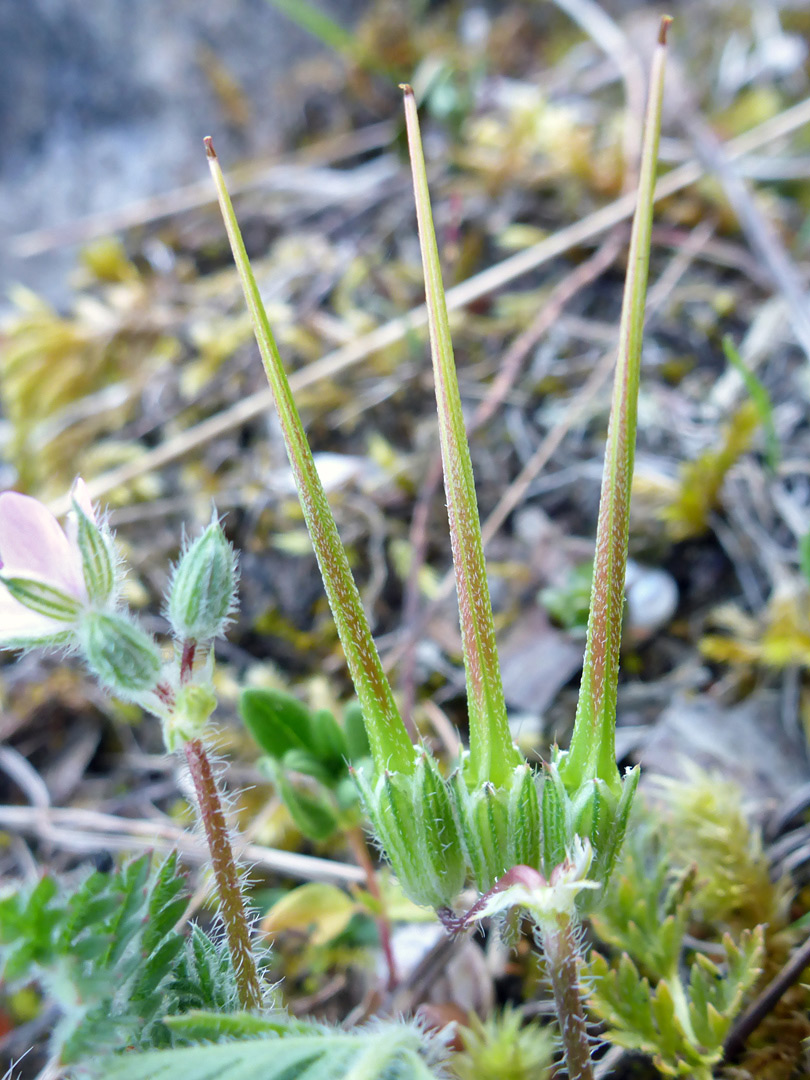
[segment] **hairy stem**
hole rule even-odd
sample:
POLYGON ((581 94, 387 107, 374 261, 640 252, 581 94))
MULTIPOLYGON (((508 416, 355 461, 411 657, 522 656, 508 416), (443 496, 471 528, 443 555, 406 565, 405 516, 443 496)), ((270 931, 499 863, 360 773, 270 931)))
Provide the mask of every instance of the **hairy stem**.
POLYGON ((256 1009, 262 1004, 262 989, 250 941, 250 930, 238 872, 217 784, 208 755, 201 740, 193 739, 185 744, 185 753, 196 792, 199 810, 209 848, 218 891, 220 910, 236 977, 240 1003, 243 1009, 256 1009))
POLYGON ((556 1012, 560 1026, 566 1066, 569 1080, 593 1080, 591 1053, 579 980, 578 955, 575 923, 570 917, 560 914, 554 923, 543 925, 541 932, 547 968, 552 987, 556 1012))

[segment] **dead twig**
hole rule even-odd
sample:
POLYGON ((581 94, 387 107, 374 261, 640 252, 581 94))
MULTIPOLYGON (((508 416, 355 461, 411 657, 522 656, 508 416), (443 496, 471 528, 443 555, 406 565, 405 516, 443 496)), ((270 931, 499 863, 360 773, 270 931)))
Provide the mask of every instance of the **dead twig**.
POLYGON ((623 191, 629 191, 635 189, 641 152, 642 130, 644 116, 646 78, 643 65, 625 33, 612 17, 594 0, 555 0, 556 5, 560 8, 589 35, 594 44, 613 60, 624 84, 626 104, 623 145, 624 167, 623 191))
MULTIPOLYGON (((166 822, 123 819, 96 811, 72 808, 0 806, 0 828, 36 836, 68 851, 83 853, 104 850, 155 850, 168 852, 176 849, 185 860, 198 864, 209 862, 208 848, 202 839, 166 822)), ((361 867, 248 843, 242 851, 246 862, 265 870, 305 881, 335 882, 340 884, 363 883, 366 877, 361 867)))
POLYGON ((810 360, 810 300, 798 271, 772 223, 765 215, 753 196, 745 179, 733 164, 728 152, 711 128, 701 117, 692 99, 686 76, 677 65, 673 65, 669 99, 671 111, 677 112, 679 121, 691 139, 698 157, 707 172, 713 173, 721 183, 727 199, 756 257, 766 267, 773 284, 785 301, 789 320, 799 345, 810 360))
POLYGON ((742 1052, 749 1037, 776 1006, 781 998, 801 977, 806 968, 810 965, 810 939, 808 939, 795 953, 771 982, 734 1023, 724 1045, 724 1063, 730 1063, 736 1060, 742 1052))

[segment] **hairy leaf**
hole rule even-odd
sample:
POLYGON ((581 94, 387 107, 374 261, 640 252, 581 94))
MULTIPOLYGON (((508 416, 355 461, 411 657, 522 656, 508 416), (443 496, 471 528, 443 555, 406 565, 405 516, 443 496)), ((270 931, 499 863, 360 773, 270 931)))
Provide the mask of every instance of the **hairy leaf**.
POLYGON ((219 1080, 431 1080, 436 1076, 424 1054, 423 1038, 416 1029, 403 1025, 388 1025, 369 1032, 351 1034, 335 1031, 327 1032, 315 1030, 311 1033, 250 1039, 226 1043, 124 1056, 106 1061, 103 1074, 106 1080, 208 1080, 215 1076, 219 1080))
POLYGON ((189 900, 184 877, 178 872, 175 854, 153 867, 147 854, 110 873, 93 872, 70 894, 52 877, 43 877, 34 887, 21 888, 0 899, 0 974, 7 983, 38 981, 59 1006, 62 1014, 52 1035, 52 1049, 64 1063, 72 1063, 125 1047, 142 1048, 172 1045, 172 1033, 161 1021, 166 1014, 196 1008, 236 1009, 238 1005, 228 951, 194 926, 189 941, 174 929, 189 900))

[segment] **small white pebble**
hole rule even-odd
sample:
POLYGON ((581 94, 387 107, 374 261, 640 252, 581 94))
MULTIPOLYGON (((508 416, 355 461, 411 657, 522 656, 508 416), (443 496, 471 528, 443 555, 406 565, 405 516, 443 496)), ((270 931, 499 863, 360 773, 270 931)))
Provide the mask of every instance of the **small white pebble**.
POLYGON ((629 628, 637 639, 644 640, 669 623, 677 608, 679 599, 678 588, 674 579, 666 570, 642 566, 632 560, 628 560, 626 582, 627 614, 629 628))

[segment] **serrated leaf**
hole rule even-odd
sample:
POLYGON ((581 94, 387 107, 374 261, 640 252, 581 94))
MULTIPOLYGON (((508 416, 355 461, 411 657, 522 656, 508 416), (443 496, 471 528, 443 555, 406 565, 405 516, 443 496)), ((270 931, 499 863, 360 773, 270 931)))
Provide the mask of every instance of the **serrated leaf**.
POLYGON ((737 944, 727 935, 723 942, 728 962, 721 967, 700 952, 692 960, 687 992, 680 975, 685 933, 692 887, 689 874, 666 889, 665 855, 661 852, 655 831, 643 827, 636 832, 625 855, 622 866, 606 892, 602 911, 592 920, 599 937, 626 949, 612 969, 600 954, 592 955, 589 966, 594 979, 589 1005, 607 1023, 606 1038, 617 1045, 649 1053, 662 1075, 700 1080, 710 1080, 713 1066, 723 1058, 723 1043, 730 1026, 758 972, 762 949, 762 929, 744 932, 737 944), (652 989, 641 971, 654 976, 652 989))
POLYGON ((158 869, 149 904, 148 922, 144 930, 143 945, 145 951, 151 953, 161 938, 173 929, 183 914, 188 902, 187 883, 184 875, 179 873, 177 867, 177 854, 172 851, 158 869))
POLYGON ((172 1035, 162 1023, 162 1015, 192 1007, 234 1009, 230 961, 222 957, 220 948, 196 927, 190 936, 198 954, 174 928, 188 901, 185 879, 177 873, 177 859, 173 854, 153 869, 149 856, 142 856, 109 873, 92 872, 72 893, 64 894, 55 879, 47 878, 0 900, 0 961, 6 980, 37 979, 64 1013, 53 1030, 51 1050, 67 1064, 116 1049, 169 1045, 172 1035), (206 987, 199 976, 198 957, 206 963, 206 987))
POLYGON ((238 1011, 238 996, 230 953, 224 940, 215 941, 195 924, 191 930, 191 937, 182 962, 169 988, 179 1005, 167 1011, 187 1011, 193 1009, 206 1009, 227 1012, 238 1011))
POLYGON ((656 990, 651 999, 651 1009, 653 1018, 657 1031, 657 1049, 659 1056, 665 1060, 671 1060, 677 1057, 678 1052, 684 1041, 684 1032, 676 1013, 676 1007, 669 984, 666 980, 661 980, 657 985, 656 990))

